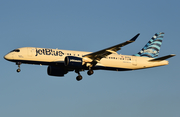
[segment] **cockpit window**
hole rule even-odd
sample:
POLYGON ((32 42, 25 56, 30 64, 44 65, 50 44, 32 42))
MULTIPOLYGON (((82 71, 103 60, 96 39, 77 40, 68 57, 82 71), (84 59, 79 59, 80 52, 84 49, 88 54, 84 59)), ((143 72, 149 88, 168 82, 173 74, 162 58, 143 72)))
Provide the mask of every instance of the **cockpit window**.
POLYGON ((20 50, 19 49, 15 49, 10 52, 20 52, 20 50))

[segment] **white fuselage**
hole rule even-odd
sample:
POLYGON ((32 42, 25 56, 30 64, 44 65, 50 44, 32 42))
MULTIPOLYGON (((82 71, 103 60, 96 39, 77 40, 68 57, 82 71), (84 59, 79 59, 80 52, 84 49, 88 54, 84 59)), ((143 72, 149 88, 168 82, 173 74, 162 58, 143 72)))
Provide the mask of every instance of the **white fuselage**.
MULTIPOLYGON (((17 48, 21 51, 17 52, 11 52, 7 54, 4 58, 10 61, 14 62, 18 62, 30 64, 50 65, 64 66, 64 60, 66 56, 73 56, 82 58, 83 55, 86 55, 91 53, 92 52, 74 51, 68 50, 54 49, 42 48, 28 47, 25 47, 21 48, 17 48)), ((159 66, 168 65, 168 61, 165 60, 156 62, 148 62, 153 58, 144 57, 132 56, 126 55, 112 54, 104 58, 103 58, 91 69, 98 70, 96 69, 114 70, 118 71, 131 70, 142 69, 146 68, 155 67, 159 66)))

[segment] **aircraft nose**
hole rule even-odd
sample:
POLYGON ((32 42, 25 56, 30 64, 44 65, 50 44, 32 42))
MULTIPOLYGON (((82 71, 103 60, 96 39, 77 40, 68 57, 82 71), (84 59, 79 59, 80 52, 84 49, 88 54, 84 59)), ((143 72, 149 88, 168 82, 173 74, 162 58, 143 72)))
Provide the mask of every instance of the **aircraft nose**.
POLYGON ((9 54, 8 54, 4 56, 4 59, 8 60, 12 59, 12 56, 9 54))
POLYGON ((6 56, 5 54, 4 59, 6 59, 7 61, 8 57, 7 54, 6 56))

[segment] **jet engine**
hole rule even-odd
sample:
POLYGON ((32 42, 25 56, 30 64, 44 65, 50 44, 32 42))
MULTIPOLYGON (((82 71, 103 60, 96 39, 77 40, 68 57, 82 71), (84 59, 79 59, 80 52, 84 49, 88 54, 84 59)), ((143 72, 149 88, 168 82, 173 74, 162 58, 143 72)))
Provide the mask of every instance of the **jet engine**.
POLYGON ((48 66, 47 71, 48 75, 53 76, 59 76, 63 77, 65 73, 66 74, 69 72, 67 70, 60 67, 52 66, 48 66))
POLYGON ((79 57, 71 56, 66 56, 64 62, 65 62, 65 66, 70 67, 74 67, 79 68, 83 66, 83 59, 79 57))

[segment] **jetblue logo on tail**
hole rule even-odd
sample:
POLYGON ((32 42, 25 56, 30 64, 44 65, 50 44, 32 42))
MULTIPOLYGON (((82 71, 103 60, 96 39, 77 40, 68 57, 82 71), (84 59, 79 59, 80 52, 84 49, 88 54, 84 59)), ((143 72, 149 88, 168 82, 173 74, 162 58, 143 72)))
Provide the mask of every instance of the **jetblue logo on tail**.
POLYGON ((162 42, 164 35, 164 33, 162 32, 158 33, 156 33, 151 39, 142 49, 139 53, 138 53, 133 56, 140 56, 145 57, 156 58, 158 56, 162 42))

